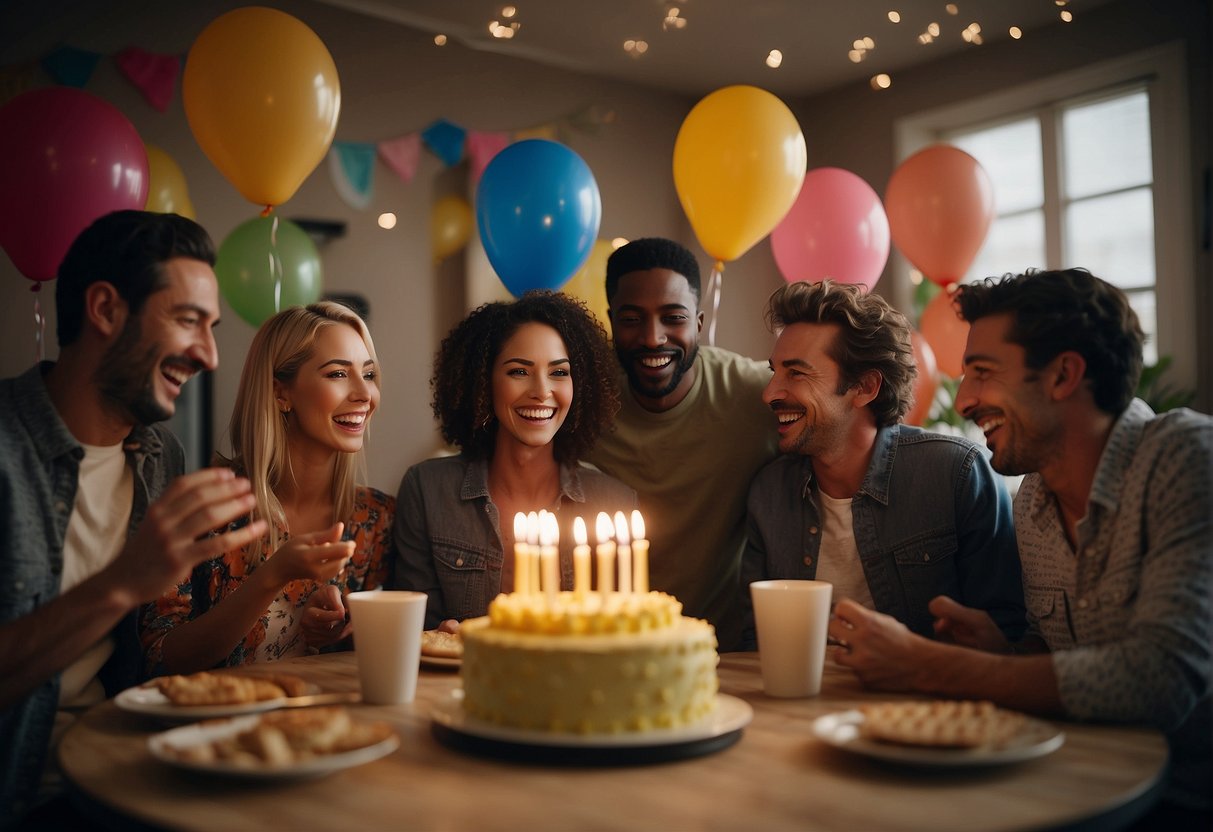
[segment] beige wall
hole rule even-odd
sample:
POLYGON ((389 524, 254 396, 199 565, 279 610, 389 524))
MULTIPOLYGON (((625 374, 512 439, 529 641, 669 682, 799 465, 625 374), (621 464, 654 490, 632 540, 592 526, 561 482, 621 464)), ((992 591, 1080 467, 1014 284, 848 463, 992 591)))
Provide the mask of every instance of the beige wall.
MULTIPOLYGON (((686 243, 709 265, 683 218, 672 184, 671 154, 678 127, 695 100, 569 73, 452 45, 437 49, 426 35, 303 0, 273 3, 308 23, 322 37, 338 65, 344 97, 337 139, 372 142, 423 128, 439 116, 475 130, 507 130, 547 123, 590 104, 613 110, 617 118, 595 135, 572 133, 568 141, 594 172, 603 198, 602 238, 668 235, 686 243)), ((322 248, 327 291, 365 294, 372 306, 372 329, 385 371, 383 401, 371 438, 370 483, 393 493, 405 468, 440 446, 428 405, 430 364, 440 338, 466 310, 465 270, 459 261, 433 266, 429 254, 428 207, 442 194, 467 190, 466 168, 447 169, 424 151, 419 172, 407 186, 379 164, 374 202, 364 212, 351 209, 338 198, 323 164, 280 211, 283 216, 334 219, 348 223, 348 234, 322 248), (392 232, 379 229, 374 219, 385 210, 397 212, 400 222, 392 232)), ((1178 37, 1189 39, 1192 108, 1193 202, 1199 200, 1198 174, 1209 166, 1209 22, 1206 2, 1172 0, 1164 3, 1122 2, 1095 9, 1067 28, 1055 26, 1019 43, 993 43, 922 68, 896 73, 894 89, 880 95, 859 84, 791 104, 807 137, 810 166, 837 165, 859 173, 881 194, 893 167, 893 121, 904 115, 1178 37)), ((244 3, 48 2, 29 10, 1 12, 0 65, 37 58, 61 42, 111 55, 128 45, 182 55, 200 30, 219 13, 244 3)), ((255 212, 206 160, 191 136, 178 95, 166 114, 154 111, 105 59, 87 89, 116 105, 148 141, 166 149, 183 167, 200 220, 218 241, 255 212)), ((772 343, 760 320, 765 299, 781 282, 766 240, 726 268, 718 344, 763 359, 772 343)), ((32 295, 5 256, 0 258, 0 377, 22 372, 33 360, 32 295)), ((214 420, 219 447, 252 329, 227 308, 219 337, 222 364, 215 377, 214 420)), ((1194 251, 1202 310, 1203 354, 1209 356, 1210 265, 1207 252, 1194 251)), ((50 313, 48 357, 54 357, 53 293, 43 291, 43 306, 50 313)), ((1213 381, 1207 358, 1202 365, 1203 408, 1209 408, 1213 381)), ((878 289, 891 296, 890 269, 878 289)))

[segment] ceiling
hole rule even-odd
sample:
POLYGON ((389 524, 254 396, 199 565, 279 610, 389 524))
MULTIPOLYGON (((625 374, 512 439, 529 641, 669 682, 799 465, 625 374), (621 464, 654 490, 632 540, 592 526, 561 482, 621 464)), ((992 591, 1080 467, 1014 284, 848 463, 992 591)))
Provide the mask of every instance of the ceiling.
POLYGON ((328 4, 445 37, 470 48, 517 56, 546 65, 695 96, 732 83, 756 84, 784 97, 805 96, 888 72, 896 84, 896 71, 950 54, 1010 40, 1009 27, 1018 26, 1024 39, 1042 27, 1065 26, 1060 13, 1069 12, 1075 19, 1106 0, 957 0, 952 5, 942 0, 319 0, 328 4), (489 31, 490 22, 518 24, 511 39, 495 38, 489 31), (875 44, 857 64, 848 55, 856 41, 868 37, 875 44), (961 33, 976 22, 982 44, 967 42, 961 33), (773 48, 782 51, 782 64, 773 70, 764 63, 773 48), (918 40, 933 22, 940 33, 928 44, 918 40), (626 41, 644 41, 648 46, 643 53, 623 49, 626 41), (512 20, 501 15, 507 1, 517 9, 512 20), (887 15, 895 9, 901 21, 893 24, 887 15))

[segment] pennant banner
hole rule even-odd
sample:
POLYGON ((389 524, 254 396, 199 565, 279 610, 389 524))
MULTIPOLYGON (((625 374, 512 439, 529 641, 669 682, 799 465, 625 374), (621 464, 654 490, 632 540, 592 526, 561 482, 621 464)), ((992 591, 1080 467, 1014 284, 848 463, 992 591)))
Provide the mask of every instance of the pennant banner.
POLYGON ((420 134, 414 132, 400 137, 379 142, 377 147, 380 158, 398 175, 405 184, 410 183, 416 172, 419 162, 421 139, 420 134))
POLYGON ((472 187, 474 190, 485 168, 494 156, 510 143, 510 135, 505 132, 490 132, 468 131, 467 138, 467 153, 469 161, 472 187))
POLYGON ((449 167, 457 164, 463 159, 466 130, 443 119, 439 119, 422 131, 422 137, 429 149, 437 155, 449 167))
POLYGON ((70 47, 62 47, 44 57, 41 62, 42 69, 59 84, 78 88, 82 88, 89 82, 102 55, 98 53, 91 52, 70 47))
POLYGON ((375 144, 351 142, 334 142, 328 154, 329 168, 335 188, 343 200, 356 209, 366 209, 373 198, 373 171, 376 149, 375 144))
POLYGON ((165 112, 172 99, 177 77, 180 71, 181 59, 175 55, 162 55, 154 54, 137 47, 128 47, 115 56, 115 63, 126 78, 141 92, 147 102, 161 112, 165 112))

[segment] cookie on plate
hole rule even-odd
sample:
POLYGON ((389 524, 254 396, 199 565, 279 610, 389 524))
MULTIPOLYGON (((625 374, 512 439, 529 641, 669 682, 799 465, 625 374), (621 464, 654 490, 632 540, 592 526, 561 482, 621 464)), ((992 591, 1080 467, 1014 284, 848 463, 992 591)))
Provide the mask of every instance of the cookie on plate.
POLYGON ((1025 719, 1022 714, 998 708, 990 701, 939 701, 889 702, 860 707, 864 717, 860 730, 862 736, 875 740, 906 745, 963 748, 1003 746, 1022 729, 1025 719))

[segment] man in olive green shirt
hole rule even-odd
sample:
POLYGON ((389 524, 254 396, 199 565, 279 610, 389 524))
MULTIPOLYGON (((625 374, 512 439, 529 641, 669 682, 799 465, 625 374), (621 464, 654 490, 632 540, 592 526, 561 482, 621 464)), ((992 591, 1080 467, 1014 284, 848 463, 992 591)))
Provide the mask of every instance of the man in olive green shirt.
POLYGON ((650 585, 681 600, 685 614, 709 620, 716 628, 721 650, 738 649, 740 638, 740 619, 735 604, 745 532, 746 497, 751 478, 778 453, 775 421, 761 394, 771 374, 766 365, 722 349, 697 344, 704 317, 699 308, 700 280, 698 264, 689 250, 671 240, 647 237, 621 247, 608 259, 606 289, 614 346, 627 383, 613 433, 601 437, 589 461, 637 491, 650 543, 650 585))

